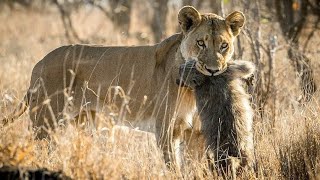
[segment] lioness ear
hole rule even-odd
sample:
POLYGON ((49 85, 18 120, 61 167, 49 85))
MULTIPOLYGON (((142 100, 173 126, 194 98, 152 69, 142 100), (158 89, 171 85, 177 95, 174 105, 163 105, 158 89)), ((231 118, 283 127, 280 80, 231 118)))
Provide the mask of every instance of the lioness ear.
POLYGON ((240 33, 241 29, 243 26, 245 22, 245 18, 243 13, 239 11, 235 11, 233 12, 227 16, 225 20, 227 25, 230 26, 231 29, 234 36, 236 36, 240 33))
POLYGON ((178 18, 181 29, 184 34, 190 31, 198 25, 201 21, 201 16, 200 14, 194 7, 190 6, 185 6, 179 11, 178 16, 178 18))

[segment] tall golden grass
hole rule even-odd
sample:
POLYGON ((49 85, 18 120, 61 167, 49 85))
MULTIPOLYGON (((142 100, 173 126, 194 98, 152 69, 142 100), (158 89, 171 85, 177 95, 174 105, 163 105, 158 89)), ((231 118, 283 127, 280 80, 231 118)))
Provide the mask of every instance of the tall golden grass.
MULTIPOLYGON (((141 132, 136 133, 124 128, 117 128, 112 138, 105 128, 97 131, 88 128, 81 129, 71 126, 61 127, 55 132, 50 135, 50 139, 38 141, 34 139, 35 135, 30 125, 30 121, 26 113, 21 117, 5 127, 0 127, 0 166, 7 165, 35 168, 45 167, 51 170, 61 170, 67 175, 75 179, 112 179, 173 179, 180 178, 180 174, 167 170, 161 152, 157 146, 153 134, 141 132)), ((274 112, 265 111, 260 117, 260 112, 256 109, 256 119, 254 125, 255 153, 257 165, 255 175, 248 172, 243 173, 244 178, 255 179, 320 179, 320 122, 318 116, 320 112, 320 94, 315 94, 311 102, 299 104, 297 100, 300 93, 297 77, 286 56, 284 51, 277 51, 276 55, 275 70, 275 86, 272 90, 272 95, 276 97, 275 101, 267 102, 269 106, 276 107, 274 112)), ((0 119, 12 111, 22 98, 28 86, 32 68, 41 58, 56 47, 66 43, 63 32, 62 24, 58 21, 59 15, 53 11, 45 13, 22 10, 12 10, 4 9, 0 14, 0 61, 0 119)), ((84 12, 80 11, 77 17, 76 24, 77 30, 81 36, 86 37, 86 35, 97 32, 97 36, 103 36, 106 40, 102 43, 114 45, 125 45, 140 44, 136 37, 127 38, 118 33, 113 31, 111 23, 104 19, 98 14, 89 16, 84 12), (92 24, 97 24, 96 28, 89 28, 92 24), (91 29, 100 29, 95 32, 91 29)), ((206 161, 202 160, 198 161, 192 160, 187 154, 185 159, 189 159, 184 176, 187 180, 194 177, 203 178, 223 178, 209 173, 206 161)), ((316 82, 320 82, 318 76, 319 64, 312 58, 315 72, 316 82)), ((314 58, 320 53, 311 45, 309 55, 314 58)), ((262 32, 265 38, 270 31, 267 25, 262 25, 267 27, 262 32)), ((252 60, 249 52, 244 55, 244 59, 252 60)), ((144 26, 141 31, 148 34, 148 27, 144 26)), ((313 43, 319 43, 320 39, 315 39, 313 43)), ((172 23, 170 29, 176 29, 172 23)))

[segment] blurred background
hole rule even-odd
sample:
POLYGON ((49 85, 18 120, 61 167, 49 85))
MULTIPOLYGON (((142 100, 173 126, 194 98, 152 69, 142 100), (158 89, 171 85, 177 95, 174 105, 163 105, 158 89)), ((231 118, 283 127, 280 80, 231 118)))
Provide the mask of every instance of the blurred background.
POLYGON ((318 178, 320 163, 320 125, 318 116, 320 112, 319 102, 320 98, 316 88, 320 83, 320 60, 320 0, 0 0, 0 113, 5 114, 10 112, 22 98, 28 86, 32 69, 34 65, 53 49, 66 44, 82 43, 112 45, 137 45, 154 44, 179 31, 177 16, 179 9, 185 5, 192 5, 202 13, 211 12, 224 17, 235 10, 243 11, 247 19, 244 29, 235 42, 235 50, 234 59, 241 59, 251 61, 258 66, 253 85, 248 89, 252 95, 253 106, 255 110, 255 135, 257 154, 257 158, 260 163, 261 175, 275 178, 281 175, 285 176, 291 170, 291 175, 285 177, 300 177, 309 179, 309 172, 318 178))

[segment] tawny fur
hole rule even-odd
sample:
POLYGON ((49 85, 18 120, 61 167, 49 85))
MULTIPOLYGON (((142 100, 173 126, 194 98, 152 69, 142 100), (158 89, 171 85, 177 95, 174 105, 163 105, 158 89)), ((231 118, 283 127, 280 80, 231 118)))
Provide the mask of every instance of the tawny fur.
MULTIPOLYGON (((14 119, 21 115, 28 105, 33 126, 39 130, 37 134, 40 138, 48 136, 44 128, 53 128, 62 120, 95 115, 97 111, 108 111, 109 107, 105 105, 111 102, 118 107, 125 107, 121 114, 126 111, 125 122, 130 125, 151 124, 149 119, 155 119, 155 131, 158 143, 164 152, 167 163, 179 147, 184 140, 183 132, 192 127, 192 122, 196 107, 193 92, 186 88, 179 89, 175 82, 179 75, 179 68, 188 58, 197 59, 199 63, 207 67, 202 70, 218 70, 223 69, 232 56, 234 47, 233 42, 244 24, 245 18, 241 12, 235 12, 224 18, 212 13, 200 14, 194 7, 186 6, 179 11, 178 19, 182 32, 172 36, 155 45, 126 47, 112 47, 92 45, 69 45, 55 49, 38 62, 33 69, 29 89, 23 101, 18 108, 6 121, 14 119), (222 52, 220 47, 222 42, 229 43, 229 48, 222 52), (120 91, 120 86, 126 96, 114 96, 115 92, 120 91), (199 46, 199 39, 203 41, 206 46, 199 46), (171 147, 173 140, 177 146, 171 147)), ((154 130, 150 127, 141 127, 145 130, 154 130)), ((177 157, 180 153, 175 153, 177 157)))
POLYGON ((254 160, 253 156, 254 152, 252 127, 253 121, 253 111, 250 105, 249 96, 243 86, 243 80, 252 76, 255 69, 252 63, 245 61, 234 61, 228 63, 228 67, 225 72, 217 76, 205 76, 197 71, 194 66, 195 62, 190 61, 181 66, 180 72, 183 85, 193 88, 195 92, 197 106, 202 124, 201 129, 210 153, 214 155, 216 165, 225 167, 227 163, 231 162, 229 159, 236 157, 239 161, 241 166, 253 168, 254 160))

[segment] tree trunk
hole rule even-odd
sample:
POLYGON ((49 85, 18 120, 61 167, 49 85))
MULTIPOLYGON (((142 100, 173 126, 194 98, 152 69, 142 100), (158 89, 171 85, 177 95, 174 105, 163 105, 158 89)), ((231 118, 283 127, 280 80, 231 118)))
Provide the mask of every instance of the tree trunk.
POLYGON ((306 18, 311 11, 309 10, 308 6, 311 6, 309 2, 304 0, 300 1, 301 3, 298 9, 294 9, 293 3, 298 3, 291 0, 284 0, 280 1, 278 0, 273 1, 275 4, 277 17, 283 34, 285 38, 292 46, 288 49, 288 56, 292 63, 291 63, 294 67, 296 71, 299 76, 300 82, 300 88, 302 92, 302 98, 299 100, 305 101, 309 101, 315 92, 317 88, 313 76, 313 72, 310 63, 310 61, 303 52, 299 50, 299 37, 300 39, 302 29, 305 27, 306 22, 306 18))
POLYGON ((130 25, 131 18, 132 4, 132 0, 109 0, 109 1, 111 8, 111 17, 110 17, 116 29, 118 29, 126 35, 129 35, 130 25))
POLYGON ((153 19, 151 27, 154 34, 154 41, 156 42, 160 42, 163 36, 165 36, 166 26, 166 20, 168 9, 167 5, 168 1, 169 0, 155 0, 155 1, 153 4, 154 12, 153 19))

